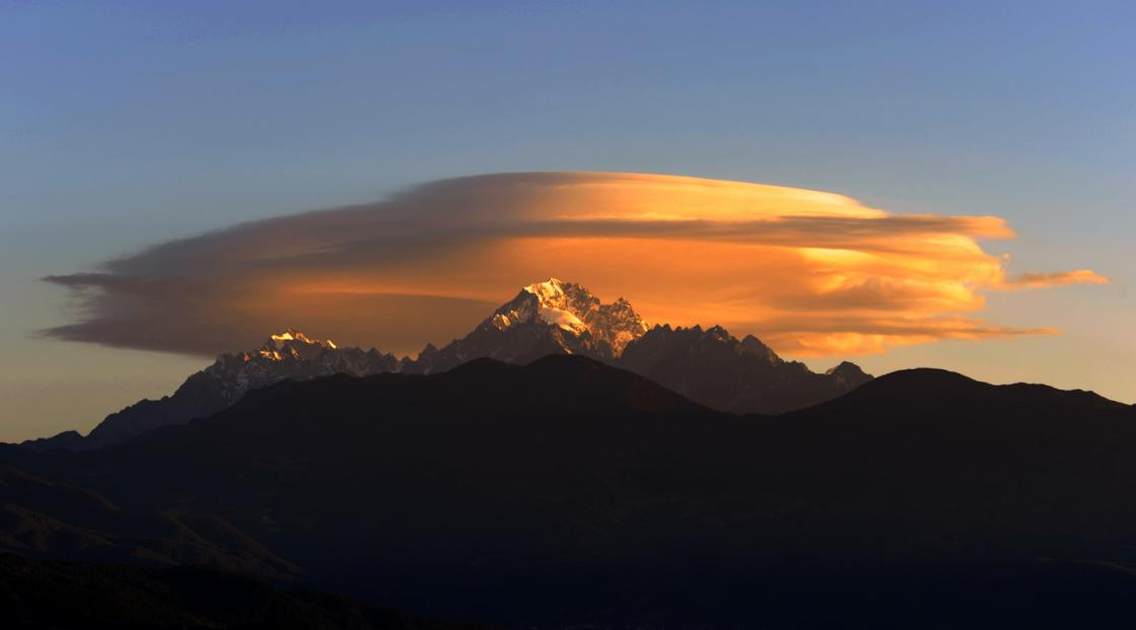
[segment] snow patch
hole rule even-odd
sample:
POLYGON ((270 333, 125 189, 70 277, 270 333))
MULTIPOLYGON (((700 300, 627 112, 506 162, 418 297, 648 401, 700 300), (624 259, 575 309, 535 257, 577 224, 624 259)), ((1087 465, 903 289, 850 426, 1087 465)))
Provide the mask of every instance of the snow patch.
POLYGON ((564 296, 563 282, 556 278, 551 278, 547 281, 525 286, 523 290, 537 296, 542 303, 564 296))
POLYGON ((589 330, 588 326, 576 316, 570 312, 564 310, 542 306, 538 312, 540 319, 549 324, 557 326, 562 329, 578 335, 589 330))

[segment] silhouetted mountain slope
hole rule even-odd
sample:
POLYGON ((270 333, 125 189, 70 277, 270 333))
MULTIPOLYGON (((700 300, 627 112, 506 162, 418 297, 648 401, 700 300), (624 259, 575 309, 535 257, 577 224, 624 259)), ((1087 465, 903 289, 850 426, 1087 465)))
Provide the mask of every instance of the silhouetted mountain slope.
POLYGON ((8 466, 0 466, 0 549, 34 557, 52 557, 101 562, 126 560, 161 566, 184 565, 207 565, 230 571, 255 573, 276 579, 290 579, 300 572, 296 566, 282 559, 224 519, 211 514, 192 513, 170 504, 147 506, 132 510, 123 508, 96 491, 66 482, 54 481, 8 466))
POLYGON ((363 606, 346 598, 313 592, 279 590, 249 578, 198 568, 145 569, 136 567, 37 561, 0 553, 0 598, 4 628, 84 628, 215 629, 219 628, 268 629, 420 630, 473 629, 472 625, 449 624, 414 618, 391 610, 363 606))
POLYGON ((630 343, 616 362, 618 366, 644 376, 712 408, 739 413, 781 413, 832 399, 871 380, 858 366, 845 362, 825 374, 813 373, 802 363, 782 360, 774 351, 750 334, 740 341, 718 325, 705 330, 700 327, 673 329, 669 326, 658 326, 630 343))
MULTIPOLYGON (((897 627, 918 627, 968 610, 1024 615, 1020 601, 1044 601, 1068 578, 1086 573, 1127 598, 1136 593, 1124 568, 1133 564, 1136 535, 1136 412, 1090 394, 1033 386, 990 386, 945 371, 917 370, 882 377, 830 402, 779 417, 737 416, 712 411, 638 376, 582 357, 552 356, 523 367, 480 359, 443 374, 329 378, 282 383, 251 392, 235 405, 206 420, 161 430, 113 448, 84 453, 7 452, 9 465, 61 486, 85 488, 117 506, 123 517, 108 524, 73 510, 63 520, 116 544, 133 539, 151 514, 175 511, 184 518, 215 519, 298 568, 304 578, 327 588, 426 614, 511 622, 681 625, 686 622, 779 627, 816 627, 839 622, 809 599, 818 597, 849 614, 887 613, 897 627)), ((10 493, 5 503, 51 515, 70 508, 36 503, 40 489, 10 493)), ((262 557, 212 536, 213 545, 250 562, 262 557)), ((975 627, 973 616, 953 627, 975 627)))
MULTIPOLYGON (((26 440, 17 446, 31 450, 43 451, 56 450, 79 450, 83 448, 84 444, 84 436, 78 432, 73 430, 62 432, 50 437, 26 440)), ((0 443, 0 449, 15 446, 13 445, 0 443)))

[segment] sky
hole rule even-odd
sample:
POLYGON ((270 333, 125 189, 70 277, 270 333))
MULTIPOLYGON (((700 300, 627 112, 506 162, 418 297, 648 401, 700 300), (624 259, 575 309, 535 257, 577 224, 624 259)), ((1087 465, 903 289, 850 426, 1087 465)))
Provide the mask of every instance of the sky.
MULTIPOLYGON (((819 370, 849 357, 876 374, 917 365, 944 366, 991 382, 1044 382, 1136 403, 1135 268, 1130 240, 1136 225, 1136 81, 1131 2, 572 3, 0 2, 0 373, 0 441, 92 428, 103 416, 143 397, 167 395, 214 350, 252 336, 280 308, 282 321, 310 316, 279 297, 286 274, 259 285, 247 265, 234 267, 239 284, 214 269, 192 286, 242 297, 217 304, 272 304, 240 328, 231 308, 208 330, 202 312, 169 308, 170 300, 92 302, 73 292, 79 285, 114 295, 89 275, 201 271, 208 248, 230 245, 276 256, 273 227, 312 223, 339 248, 344 235, 329 228, 347 205, 375 212, 471 176, 498 173, 564 172, 551 199, 572 199, 583 172, 644 173, 735 181, 770 185, 757 196, 803 189, 837 194, 839 210, 872 227, 852 250, 878 252, 886 229, 904 228, 897 243, 954 240, 970 262, 929 249, 919 276, 898 274, 915 252, 881 266, 803 263, 808 242, 834 231, 832 216, 806 224, 792 261, 740 255, 739 242, 755 233, 732 224, 729 239, 701 212, 623 182, 597 204, 607 214, 562 216, 537 203, 517 203, 487 238, 518 243, 639 238, 650 209, 626 217, 619 195, 648 195, 685 222, 678 236, 649 235, 667 247, 706 246, 652 262, 639 280, 567 256, 550 260, 522 251, 511 274, 484 274, 440 235, 464 213, 444 204, 399 225, 426 240, 414 259, 437 272, 413 286, 391 287, 395 267, 374 253, 322 260, 315 268, 279 267, 312 283, 341 282, 399 300, 339 302, 335 310, 359 315, 318 320, 310 334, 366 341, 360 322, 376 320, 375 337, 404 352, 512 297, 523 275, 549 273, 589 286, 607 301, 623 295, 647 313, 676 320, 712 312, 735 333, 754 332, 819 370), (1003 334, 935 336, 917 343, 825 343, 816 329, 865 312, 801 306, 818 292, 775 292, 819 271, 844 288, 921 284, 912 307, 886 315, 963 320, 1003 334), (148 314, 122 338, 58 333, 122 310, 148 314), (1107 280, 1025 289, 1027 275, 1089 270, 1107 280), (660 281, 670 270, 706 291, 667 291, 660 281), (438 280, 451 272, 440 260, 466 261, 464 285, 438 280), (439 312, 440 328, 409 329, 422 313, 439 312), (732 273, 715 272, 707 251, 731 261, 732 273), (175 238, 197 256, 178 259, 175 238), (199 328, 187 336, 171 319, 199 328), (988 217, 980 229, 964 217, 988 217), (756 282, 762 268, 780 272, 756 282)), ((389 248, 390 235, 367 233, 389 248)))

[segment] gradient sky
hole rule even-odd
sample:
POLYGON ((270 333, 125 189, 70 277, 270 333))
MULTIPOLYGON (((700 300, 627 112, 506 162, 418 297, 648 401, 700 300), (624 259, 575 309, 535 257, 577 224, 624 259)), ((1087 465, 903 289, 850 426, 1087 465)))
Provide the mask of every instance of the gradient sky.
MULTIPOLYGON (((1136 226, 1136 44, 1130 34, 1136 11, 1130 2, 1036 2, 678 3, 304 3, 0 2, 0 348, 0 441, 90 428, 107 413, 145 396, 166 394, 208 359, 41 338, 36 331, 75 320, 66 291, 39 278, 94 269, 96 264, 167 240, 287 213, 377 200, 419 182, 480 173, 545 170, 651 172, 768 183, 837 192, 892 213, 1002 216, 1019 235, 1015 240, 983 242, 986 252, 1012 255, 1011 272, 1093 268, 1112 284, 990 294, 982 318, 1026 328, 1055 327, 1063 334, 924 344, 854 359, 875 373, 917 365, 943 366, 996 382, 1024 380, 1093 389, 1124 402, 1136 401, 1136 268, 1131 240, 1136 226)), ((837 360, 809 359, 819 369, 837 360)))

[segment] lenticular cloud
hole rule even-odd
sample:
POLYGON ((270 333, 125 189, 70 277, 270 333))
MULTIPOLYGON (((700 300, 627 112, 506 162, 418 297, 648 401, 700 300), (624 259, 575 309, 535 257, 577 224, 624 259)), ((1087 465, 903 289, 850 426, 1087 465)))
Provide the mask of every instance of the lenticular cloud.
POLYGON ((578 281, 606 300, 626 296, 648 321, 678 325, 721 324, 738 334, 755 333, 780 352, 801 355, 858 354, 944 339, 973 339, 1054 332, 986 322, 980 317, 986 292, 1108 281, 1089 270, 1008 275, 1004 258, 985 252, 979 241, 1015 237, 1003 219, 984 216, 895 215, 838 194, 767 185, 671 176, 616 173, 509 173, 444 180, 424 184, 376 203, 283 216, 155 245, 137 254, 108 261, 95 271, 46 278, 77 293, 76 322, 45 332, 54 337, 126 347, 209 355, 254 343, 270 331, 293 325, 352 343, 406 353, 460 335, 524 285, 552 276, 578 281))

